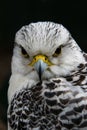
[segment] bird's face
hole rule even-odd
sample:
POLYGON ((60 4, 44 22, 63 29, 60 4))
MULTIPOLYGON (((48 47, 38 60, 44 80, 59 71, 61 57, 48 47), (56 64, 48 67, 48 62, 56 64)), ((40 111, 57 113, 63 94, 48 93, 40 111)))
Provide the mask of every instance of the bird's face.
POLYGON ((17 32, 15 41, 16 43, 14 50, 13 58, 12 63, 12 71, 13 73, 17 73, 28 77, 35 80, 39 80, 48 79, 53 77, 57 77, 63 75, 63 76, 67 74, 74 69, 77 65, 79 61, 79 55, 81 61, 80 50, 80 49, 76 43, 72 38, 69 33, 62 25, 56 24, 49 22, 38 22, 40 23, 35 23, 28 25, 30 26, 25 26, 17 32))
POLYGON ((37 54, 32 55, 29 55, 29 54, 25 49, 24 47, 17 45, 16 44, 14 51, 14 53, 12 63, 12 67, 13 73, 19 73, 23 75, 28 76, 36 80, 40 80, 40 81, 44 79, 48 79, 52 77, 55 77, 53 76, 57 74, 54 73, 54 69, 52 69, 52 67, 56 69, 58 68, 56 68, 60 63, 58 59, 59 55, 61 55, 61 52, 62 48, 60 47, 56 49, 52 55, 46 55, 46 53, 39 53, 39 51, 35 53, 37 54))

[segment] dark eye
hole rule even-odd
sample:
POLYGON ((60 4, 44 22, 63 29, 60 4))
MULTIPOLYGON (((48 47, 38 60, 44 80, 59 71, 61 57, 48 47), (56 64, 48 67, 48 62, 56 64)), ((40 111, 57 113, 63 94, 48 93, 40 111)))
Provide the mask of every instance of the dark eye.
POLYGON ((25 49, 22 47, 21 46, 21 51, 22 55, 26 58, 30 57, 29 56, 25 49))
POLYGON ((56 49, 55 54, 54 52, 53 56, 56 57, 61 53, 61 45, 60 47, 56 49))

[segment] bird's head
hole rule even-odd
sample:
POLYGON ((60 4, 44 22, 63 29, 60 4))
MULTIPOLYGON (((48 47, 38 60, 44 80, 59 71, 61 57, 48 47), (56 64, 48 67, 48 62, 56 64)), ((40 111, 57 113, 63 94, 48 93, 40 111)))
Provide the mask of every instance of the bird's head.
POLYGON ((80 62, 84 62, 84 59, 82 55, 81 51, 79 47, 71 36, 67 29, 62 26, 61 24, 57 24, 50 22, 38 22, 36 23, 32 23, 28 25, 21 28, 16 34, 15 40, 15 44, 12 62, 12 73, 20 74, 26 76, 31 79, 38 80, 48 79, 53 77, 64 76, 70 73, 70 71, 75 70, 77 66, 78 66, 80 62))

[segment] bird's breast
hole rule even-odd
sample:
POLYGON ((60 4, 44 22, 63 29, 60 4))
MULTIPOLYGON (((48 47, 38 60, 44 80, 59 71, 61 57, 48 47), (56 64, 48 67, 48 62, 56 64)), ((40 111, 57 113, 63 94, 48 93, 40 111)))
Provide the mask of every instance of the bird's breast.
POLYGON ((38 128, 38 130, 62 130, 63 128, 70 129, 68 130, 75 128, 83 128, 84 126, 84 118, 85 120, 85 126, 87 123, 86 124, 87 116, 87 98, 84 94, 80 96, 79 93, 81 92, 76 93, 73 91, 67 83, 59 78, 48 81, 45 81, 41 83, 39 83, 35 85, 31 88, 26 87, 26 88, 21 89, 19 92, 15 93, 14 97, 11 102, 8 109, 8 118, 10 127, 14 129, 13 130, 19 129, 24 130, 24 129, 29 130, 29 128, 33 130, 33 128, 38 128))

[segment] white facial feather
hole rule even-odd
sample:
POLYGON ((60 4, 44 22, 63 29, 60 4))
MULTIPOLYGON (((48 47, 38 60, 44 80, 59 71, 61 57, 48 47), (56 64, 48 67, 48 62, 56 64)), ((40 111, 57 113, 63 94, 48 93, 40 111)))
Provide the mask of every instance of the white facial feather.
POLYGON ((22 27, 17 33, 16 35, 15 42, 19 44, 20 45, 24 46, 24 48, 28 51, 31 56, 37 54, 37 53, 41 53, 45 54, 49 56, 52 55, 52 54, 56 48, 62 44, 65 44, 67 41, 69 37, 69 33, 63 26, 59 24, 55 24, 50 22, 40 22, 36 23, 31 23, 30 25, 22 27))
MULTIPOLYGON (((70 73, 70 71, 78 69, 77 68, 78 64, 83 63, 85 62, 83 57, 82 54, 81 50, 74 40, 71 36, 67 29, 64 28, 61 24, 57 24, 50 22, 39 22, 35 23, 32 23, 28 25, 21 28, 16 34, 15 41, 17 45, 15 46, 12 61, 12 75, 20 75, 20 80, 22 76, 26 82, 27 79, 30 83, 30 80, 32 80, 36 82, 39 80, 38 75, 33 69, 33 67, 31 67, 28 65, 31 61, 33 57, 34 56, 38 54, 42 54, 47 56, 50 61, 56 65, 49 66, 49 69, 44 72, 42 77, 44 81, 44 79, 48 79, 54 77, 58 77, 62 76, 62 77, 70 73), (24 58, 21 53, 21 49, 20 46, 22 46, 26 51, 29 55, 29 58, 24 58), (60 47, 62 47, 61 53, 57 57, 53 57, 53 55, 58 47, 62 46, 60 47)), ((18 86, 20 86, 19 83, 17 86, 13 85, 14 88, 15 86, 15 91, 18 86)), ((11 79, 12 84, 14 84, 14 79, 11 79)), ((10 85, 11 87, 13 86, 11 85, 10 85)), ((17 85, 17 82, 16 83, 17 85)))

